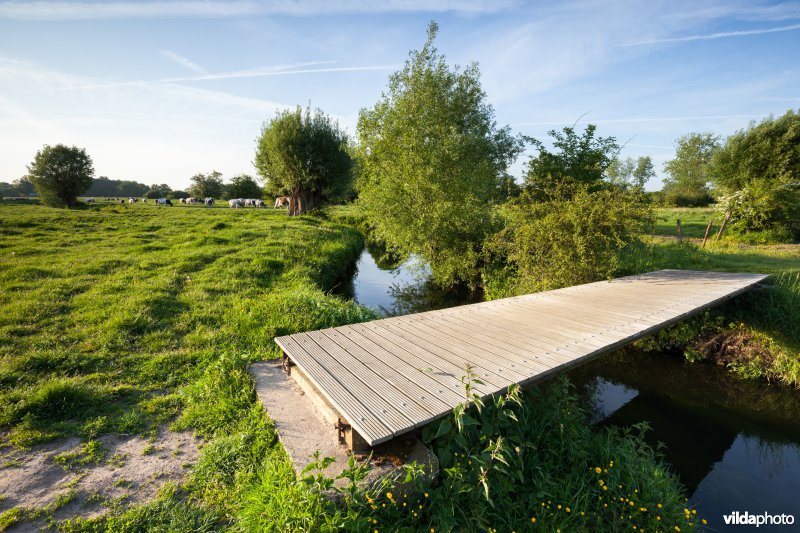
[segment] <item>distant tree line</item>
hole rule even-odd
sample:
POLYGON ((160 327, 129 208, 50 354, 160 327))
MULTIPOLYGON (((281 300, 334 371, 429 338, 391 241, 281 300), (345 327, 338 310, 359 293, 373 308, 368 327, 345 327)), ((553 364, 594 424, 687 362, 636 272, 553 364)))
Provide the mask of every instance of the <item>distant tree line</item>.
POLYGON ((27 175, 11 182, 0 182, 0 197, 28 197, 35 194, 35 189, 33 184, 30 180, 27 175))
POLYGON ((140 197, 144 195, 150 187, 142 183, 129 180, 119 180, 111 179, 105 176, 101 176, 94 179, 90 187, 84 194, 88 196, 109 197, 140 197))

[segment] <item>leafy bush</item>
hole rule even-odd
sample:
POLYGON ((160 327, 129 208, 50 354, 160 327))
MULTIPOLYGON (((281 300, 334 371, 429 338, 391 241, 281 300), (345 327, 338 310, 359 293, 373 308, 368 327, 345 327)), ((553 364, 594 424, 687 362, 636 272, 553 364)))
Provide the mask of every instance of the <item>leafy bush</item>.
POLYGON ((682 487, 644 440, 645 425, 633 431, 607 428, 593 433, 567 379, 560 379, 544 388, 535 388, 524 395, 516 385, 485 403, 467 389, 469 400, 456 408, 453 417, 426 431, 440 459, 441 485, 430 492, 430 524, 441 530, 522 530, 534 524, 546 531, 606 531, 622 529, 690 528, 700 520, 690 511, 686 514, 682 487))
POLYGON ((510 209, 506 228, 497 234, 488 248, 493 255, 491 262, 492 266, 485 274, 487 297, 494 298, 527 292, 534 292, 610 278, 619 266, 619 252, 652 226, 654 219, 653 211, 638 192, 602 191, 591 193, 581 188, 576 194, 570 191, 568 197, 554 195, 552 200, 539 203, 520 203, 510 209))
POLYGON ((718 210, 731 215, 731 229, 741 235, 752 234, 749 241, 755 244, 764 244, 778 242, 792 242, 800 237, 800 185, 785 185, 775 181, 757 180, 744 186, 740 189, 719 199, 718 210), (793 228, 793 223, 798 225, 793 228))
POLYGON ((664 205, 675 207, 705 207, 713 204, 715 200, 709 193, 704 191, 698 192, 689 192, 677 190, 671 190, 663 194, 663 201, 664 205))
POLYGON ((726 195, 722 204, 731 215, 734 227, 742 232, 770 230, 783 227, 792 230, 795 238, 800 238, 800 113, 790 110, 778 119, 771 116, 757 124, 751 123, 748 127, 727 138, 722 148, 714 155, 711 166, 715 186, 726 195))

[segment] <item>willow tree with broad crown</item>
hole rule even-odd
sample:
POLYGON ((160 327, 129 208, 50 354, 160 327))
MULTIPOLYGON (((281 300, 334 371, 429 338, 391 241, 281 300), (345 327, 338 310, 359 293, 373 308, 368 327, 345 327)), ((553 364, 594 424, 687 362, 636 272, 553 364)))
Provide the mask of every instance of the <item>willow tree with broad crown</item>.
POLYGON ((331 118, 318 109, 312 114, 310 107, 304 110, 299 106, 293 111, 287 110, 279 112, 272 120, 263 126, 261 135, 258 140, 254 165, 266 182, 266 190, 275 195, 285 195, 289 197, 289 215, 301 215, 320 205, 325 201, 344 194, 349 188, 352 181, 352 160, 349 154, 347 136, 331 118))
POLYGON ((42 150, 38 151, 33 161, 28 167, 28 178, 33 185, 43 204, 56 207, 75 207, 78 196, 88 190, 92 183, 94 174, 94 169, 92 161, 85 149, 58 144, 54 146, 45 145, 42 150))
POLYGON ((403 256, 416 254, 429 263, 434 281, 444 285, 462 282, 474 287, 479 283, 483 242, 499 225, 493 205, 500 200, 501 182, 506 175, 506 170, 523 148, 523 139, 512 136, 508 127, 498 128, 494 119, 494 111, 481 87, 478 65, 474 62, 463 70, 456 66, 451 69, 434 45, 439 26, 431 21, 426 42, 421 50, 411 52, 403 68, 390 76, 388 87, 374 108, 361 110, 358 125, 358 143, 355 149, 359 168, 356 186, 368 222, 379 239, 383 240, 389 249, 403 256))

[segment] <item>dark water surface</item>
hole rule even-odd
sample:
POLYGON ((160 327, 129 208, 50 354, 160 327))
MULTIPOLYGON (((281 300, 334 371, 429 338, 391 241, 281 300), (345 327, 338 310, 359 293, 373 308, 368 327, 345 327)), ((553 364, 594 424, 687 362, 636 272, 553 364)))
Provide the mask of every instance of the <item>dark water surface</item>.
POLYGON ((437 288, 428 281, 429 271, 425 264, 414 257, 406 261, 397 263, 386 259, 382 250, 368 246, 362 251, 353 276, 335 291, 345 297, 352 298, 364 305, 372 308, 386 316, 400 315, 450 307, 473 302, 468 294, 455 291, 445 291, 437 288))
MULTIPOLYGON (((722 515, 736 511, 754 514, 794 514, 795 526, 761 526, 758 530, 800 531, 800 392, 775 385, 737 379, 723 369, 704 364, 690 364, 674 354, 645 354, 627 351, 607 355, 569 372, 568 376, 584 395, 595 424, 628 426, 645 421, 652 428, 648 438, 653 446, 664 444, 663 453, 688 490, 691 504, 713 529, 726 530, 722 515)), ((465 295, 437 291, 426 280, 427 270, 415 260, 398 265, 385 263, 379 251, 364 249, 355 273, 339 293, 388 315, 410 313, 471 303, 465 295)), ((731 530, 746 531, 755 526, 726 526, 731 530)))
MULTIPOLYGON (((662 452, 688 489, 691 504, 716 528, 724 529, 723 515, 736 511, 758 514, 792 514, 800 521, 800 393, 775 385, 737 379, 723 369, 705 364, 689 364, 673 354, 644 354, 631 351, 601 357, 568 373, 570 378, 588 398, 597 424, 627 426, 645 421, 652 427, 648 439, 653 447, 663 442, 662 452)), ((740 530, 746 530, 746 526, 728 526, 740 530)))

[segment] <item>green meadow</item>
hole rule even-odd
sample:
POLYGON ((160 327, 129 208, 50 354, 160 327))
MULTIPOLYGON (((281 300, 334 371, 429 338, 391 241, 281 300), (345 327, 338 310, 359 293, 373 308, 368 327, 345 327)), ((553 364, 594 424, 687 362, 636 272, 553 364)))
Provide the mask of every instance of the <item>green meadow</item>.
MULTIPOLYGON (((189 467, 186 484, 165 486, 155 501, 131 507, 117 501, 102 518, 51 521, 46 524, 60 531, 265 531, 503 530, 518 528, 612 530, 679 526, 684 532, 698 526, 700 518, 686 512, 682 487, 636 430, 591 430, 582 406, 566 382, 523 393, 512 391, 473 414, 456 413, 465 427, 439 426, 427 437, 439 457, 450 457, 440 483, 411 492, 412 506, 383 490, 364 490, 350 485, 338 505, 319 496, 331 482, 318 476, 296 479, 269 419, 256 400, 247 367, 250 362, 278 356, 274 336, 374 318, 372 311, 331 294, 363 248, 364 238, 352 225, 352 208, 335 208, 327 215, 287 217, 285 211, 149 205, 95 205, 69 210, 0 202, 0 452, 28 447, 67 436, 77 436, 93 451, 99 434, 154 435, 162 428, 192 431, 204 441, 199 460, 189 467), (524 475, 509 477, 504 461, 524 475)), ((784 381, 797 383, 798 308, 800 252, 796 246, 758 247, 727 241, 703 248, 655 238, 625 251, 622 274, 662 268, 718 269, 776 273, 777 288, 749 296, 744 310, 722 309, 724 320, 738 320, 772 340, 785 355, 766 377, 784 376, 784 381)), ((0 508, 0 531, 18 522, 47 515, 47 509, 0 508)), ((347 471, 354 481, 363 473, 355 466, 347 471)))
POLYGON ((0 424, 9 431, 8 442, 24 446, 60 436, 93 434, 113 431, 125 433, 147 431, 181 411, 187 400, 176 391, 201 376, 221 350, 252 361, 277 355, 273 337, 288 332, 370 317, 364 309, 325 294, 361 250, 362 236, 351 228, 317 218, 291 218, 278 211, 142 205, 102 205, 72 210, 1 204, 0 213, 0 424))

